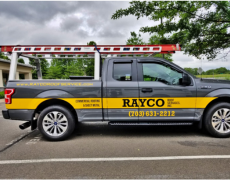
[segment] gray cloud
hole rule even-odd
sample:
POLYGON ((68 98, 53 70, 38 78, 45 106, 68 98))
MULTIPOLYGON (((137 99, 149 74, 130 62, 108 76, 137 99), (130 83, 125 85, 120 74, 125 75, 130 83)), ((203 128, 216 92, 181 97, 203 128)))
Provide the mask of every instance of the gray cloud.
POLYGON ((130 3, 126 2, 85 2, 79 1, 81 2, 0 2, 0 20, 1 24, 0 29, 0 36, 1 44, 66 44, 85 44, 94 39, 97 43, 108 44, 124 44, 126 40, 130 35, 130 31, 138 31, 141 26, 147 24, 148 20, 147 18, 137 21, 135 17, 127 17, 117 20, 111 20, 112 15, 117 9, 128 7, 130 3))
POLYGON ((2 15, 6 17, 11 17, 26 21, 39 22, 39 23, 43 22, 48 21, 58 14, 68 14, 74 12, 77 8, 80 3, 80 2, 33 2, 26 1, 28 2, 6 2, 2 1, 1 3, 0 1, 0 15, 2 15))
POLYGON ((73 16, 71 17, 64 18, 60 24, 60 25, 63 30, 70 31, 74 31, 80 29, 84 24, 83 22, 85 21, 81 19, 83 18, 75 17, 77 16, 73 16))
POLYGON ((25 1, 27 2, 19 1, 13 2, 1 1, 0 4, 0 15, 2 15, 6 17, 16 18, 22 20, 35 22, 40 23, 42 23, 50 20, 56 16, 61 14, 64 15, 71 14, 75 12, 80 13, 84 13, 85 17, 90 16, 100 19, 109 15, 110 16, 117 9, 124 7, 126 7, 130 4, 127 2, 104 2, 97 1, 99 2, 91 1, 93 2, 87 1, 88 2, 80 1, 79 2, 73 1, 69 1, 71 2, 65 1, 66 2, 60 1, 56 1, 58 2, 52 1, 41 2, 31 1, 33 2, 25 1))

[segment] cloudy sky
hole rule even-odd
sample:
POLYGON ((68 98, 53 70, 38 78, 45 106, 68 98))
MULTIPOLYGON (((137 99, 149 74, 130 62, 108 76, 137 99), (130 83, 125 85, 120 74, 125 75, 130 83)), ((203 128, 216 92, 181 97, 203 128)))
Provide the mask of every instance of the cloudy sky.
MULTIPOLYGON (((141 18, 138 20, 133 16, 124 17, 115 21, 111 19, 112 14, 117 10, 121 8, 125 8, 129 6, 129 2, 107 1, 97 1, 89 2, 91 1, 67 2, 47 2, 49 1, 31 2, 26 1, 22 2, 14 2, 0 1, 0 44, 3 45, 53 45, 85 45, 90 41, 94 41, 99 45, 124 45, 126 41, 130 36, 130 31, 139 31, 140 27, 158 24, 159 22, 150 21, 146 18, 141 18)), ((181 52, 177 52, 173 55, 174 63, 175 63, 183 67, 201 67, 201 62, 193 57, 185 55, 181 52)), ((230 62, 223 60, 209 62, 205 60, 203 62, 203 69, 206 70, 219 67, 226 67, 230 70, 230 62)), ((150 35, 148 34, 142 34, 143 39, 147 42, 150 35)))

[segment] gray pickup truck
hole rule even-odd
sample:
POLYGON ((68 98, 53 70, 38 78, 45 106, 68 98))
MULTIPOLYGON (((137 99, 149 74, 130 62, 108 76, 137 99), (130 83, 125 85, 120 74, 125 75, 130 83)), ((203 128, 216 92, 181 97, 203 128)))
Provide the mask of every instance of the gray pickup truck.
POLYGON ((109 125, 191 125, 196 123, 200 127, 205 127, 210 134, 215 137, 230 137, 230 81, 201 79, 195 77, 191 75, 182 68, 161 58, 137 58, 139 57, 121 58, 112 57, 106 59, 103 63, 100 80, 93 80, 88 77, 71 77, 70 80, 9 80, 5 92, 6 110, 1 111, 5 119, 28 121, 20 126, 23 129, 31 126, 31 129, 38 128, 42 135, 49 140, 63 140, 70 136, 78 122, 84 122, 107 121, 109 125))

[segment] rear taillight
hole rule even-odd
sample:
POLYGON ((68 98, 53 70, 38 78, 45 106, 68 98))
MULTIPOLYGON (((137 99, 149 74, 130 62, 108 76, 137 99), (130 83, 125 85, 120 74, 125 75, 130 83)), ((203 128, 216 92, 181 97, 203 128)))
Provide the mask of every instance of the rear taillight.
POLYGON ((11 104, 12 102, 12 96, 15 91, 15 89, 5 89, 5 104, 11 104))

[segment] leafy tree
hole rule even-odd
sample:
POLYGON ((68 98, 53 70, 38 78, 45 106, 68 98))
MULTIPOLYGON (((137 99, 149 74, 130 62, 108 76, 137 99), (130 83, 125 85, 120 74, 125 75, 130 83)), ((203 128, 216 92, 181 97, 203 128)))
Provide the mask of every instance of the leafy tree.
POLYGON ((184 68, 186 71, 193 75, 198 75, 198 68, 184 68))
POLYGON ((6 60, 11 60, 7 57, 9 56, 5 56, 4 53, 0 52, 0 58, 6 60))
POLYGON ((213 69, 211 69, 205 72, 206 75, 211 75, 215 74, 215 70, 213 69))
MULTIPOLYGON (((163 56, 164 59, 169 61, 172 62, 173 62, 172 55, 170 54, 164 54, 164 58, 163 56)), ((163 55, 161 54, 157 54, 153 56, 156 57, 162 58, 163 55)))
POLYGON ((146 44, 141 37, 141 35, 139 34, 134 33, 136 32, 129 32, 131 33, 131 37, 127 39, 126 44, 127 45, 142 45, 146 44))
POLYGON ((94 76, 94 59, 87 59, 84 61, 86 66, 85 71, 86 75, 89 76, 94 76))
POLYGON ((20 63, 26 64, 25 63, 25 62, 23 58, 19 58, 18 61, 20 63))
MULTIPOLYGON (((202 73, 203 75, 207 75, 220 74, 229 74, 230 72, 230 70, 229 70, 224 67, 219 67, 221 68, 212 69, 205 71, 207 72, 203 71, 202 73)), ((194 75, 198 75, 198 68, 184 68, 186 71, 194 75)))
MULTIPOLYGON (((126 42, 126 45, 141 45, 150 44, 148 45, 159 44, 160 46, 161 42, 160 44, 160 40, 159 36, 155 35, 151 36, 149 40, 149 43, 145 43, 141 37, 141 36, 139 33, 138 35, 134 32, 129 32, 131 33, 131 37, 128 38, 126 42)), ((162 58, 163 57, 165 59, 171 62, 173 61, 172 56, 172 54, 164 54, 164 57, 163 56, 163 54, 157 54, 155 55, 154 56, 154 57, 158 57, 162 58)))
POLYGON ((229 73, 229 70, 224 67, 220 67, 220 68, 215 69, 215 73, 218 74, 225 74, 229 73))
POLYGON ((137 19, 144 16, 156 21, 162 18, 165 19, 163 23, 158 25, 142 27, 139 31, 146 33, 156 33, 160 35, 160 42, 163 44, 173 44, 178 43, 182 45, 184 49, 186 54, 192 55, 200 59, 204 55, 209 59, 215 58, 220 51, 229 48, 230 44, 229 37, 230 39, 230 31, 227 30, 230 26, 230 3, 227 1, 146 1, 131 1, 130 6, 126 9, 119 9, 112 15, 112 19, 116 19, 120 18, 124 16, 133 15, 137 17, 137 19))
MULTIPOLYGON (((150 45, 153 44, 151 45, 155 44, 159 45, 162 44, 161 41, 161 36, 159 35, 154 35, 150 37, 149 42, 150 45)), ((167 60, 171 62, 173 61, 172 56, 172 54, 163 54, 165 55, 161 54, 157 54, 153 57, 158 57, 162 58, 162 57, 167 60)))
POLYGON ((48 79, 69 79, 69 76, 73 75, 77 76, 81 76, 84 75, 84 71, 83 60, 81 59, 52 59, 50 68, 49 68, 46 76, 44 76, 48 79))
POLYGON ((194 68, 194 75, 198 75, 198 68, 194 68))
POLYGON ((46 74, 45 78, 50 79, 61 79, 63 74, 62 67, 57 65, 55 61, 55 60, 54 58, 51 62, 51 66, 49 67, 47 75, 46 74))
POLYGON ((95 41, 91 41, 87 43, 87 45, 92 46, 96 45, 96 42, 95 41))
POLYGON ((221 74, 229 74, 230 72, 230 70, 229 70, 224 67, 219 67, 221 68, 211 69, 205 72, 206 75, 221 74))
MULTIPOLYGON (((45 79, 48 72, 49 64, 47 60, 43 58, 40 58, 41 69, 42 73, 42 77, 45 79)), ((36 70, 32 70, 32 78, 34 79, 38 79, 37 75, 37 71, 36 70)), ((34 59, 30 58, 29 59, 29 64, 35 66, 36 66, 36 61, 34 59)))
POLYGON ((193 75, 195 75, 193 68, 185 68, 183 69, 193 75))

